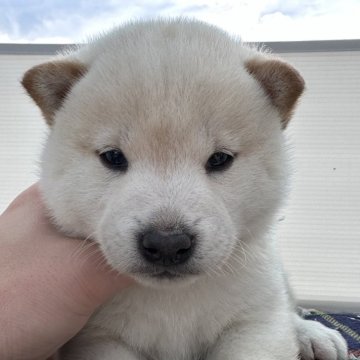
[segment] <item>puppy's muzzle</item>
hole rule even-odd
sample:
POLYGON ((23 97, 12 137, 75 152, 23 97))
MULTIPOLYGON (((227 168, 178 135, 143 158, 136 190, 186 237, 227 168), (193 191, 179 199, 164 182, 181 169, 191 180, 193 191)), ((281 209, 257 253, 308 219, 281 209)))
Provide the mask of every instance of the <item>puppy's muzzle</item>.
POLYGON ((146 261, 157 265, 169 267, 170 266, 182 264, 186 262, 192 255, 194 246, 194 236, 191 235, 182 231, 166 231, 154 229, 147 231, 139 236, 139 251, 146 261))

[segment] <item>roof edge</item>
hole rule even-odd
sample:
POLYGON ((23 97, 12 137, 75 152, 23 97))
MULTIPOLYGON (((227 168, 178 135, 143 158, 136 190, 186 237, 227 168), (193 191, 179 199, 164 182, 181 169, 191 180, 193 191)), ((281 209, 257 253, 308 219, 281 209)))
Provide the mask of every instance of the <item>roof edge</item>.
MULTIPOLYGON (((356 51, 360 51, 360 39, 353 39, 351 40, 327 40, 301 41, 265 42, 255 42, 252 44, 259 44, 271 49, 276 53, 286 53, 309 52, 333 52, 356 51)), ((0 45, 0 55, 53 55, 59 52, 63 49, 73 45, 74 44, 24 44, 4 43, 0 45)))
POLYGON ((271 49, 276 53, 286 53, 309 52, 333 52, 356 51, 360 51, 360 39, 353 39, 349 40, 316 40, 308 41, 274 42, 268 42, 260 43, 271 49))
POLYGON ((0 46, 0 55, 54 55, 64 48, 68 47, 71 44, 31 44, 9 43, 2 43, 0 46))

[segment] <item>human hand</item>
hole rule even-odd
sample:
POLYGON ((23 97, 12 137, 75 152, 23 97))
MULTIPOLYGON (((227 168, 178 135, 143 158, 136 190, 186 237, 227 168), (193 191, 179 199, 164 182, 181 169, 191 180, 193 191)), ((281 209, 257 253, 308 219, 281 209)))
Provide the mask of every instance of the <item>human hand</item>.
POLYGON ((95 244, 80 251, 83 242, 60 235, 47 220, 37 185, 33 185, 15 199, 0 217, 0 360, 43 360, 50 356, 62 345, 75 335, 85 324, 95 309, 114 294, 130 284, 131 280, 114 272, 106 265, 100 252, 95 244))

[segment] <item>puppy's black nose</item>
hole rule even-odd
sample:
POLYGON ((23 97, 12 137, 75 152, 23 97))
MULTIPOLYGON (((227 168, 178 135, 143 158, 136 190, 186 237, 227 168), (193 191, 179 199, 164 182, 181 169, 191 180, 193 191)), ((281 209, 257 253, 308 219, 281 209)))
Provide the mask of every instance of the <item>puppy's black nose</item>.
POLYGON ((183 232, 177 231, 170 231, 152 230, 145 233, 140 237, 139 242, 140 251, 146 260, 152 263, 165 266, 169 266, 183 263, 188 260, 192 253, 192 236, 183 232))

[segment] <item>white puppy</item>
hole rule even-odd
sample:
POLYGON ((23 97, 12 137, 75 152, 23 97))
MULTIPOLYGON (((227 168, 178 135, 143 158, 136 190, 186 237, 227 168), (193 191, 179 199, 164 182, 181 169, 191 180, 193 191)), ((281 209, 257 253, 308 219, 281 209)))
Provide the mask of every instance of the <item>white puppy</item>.
POLYGON ((346 345, 338 333, 296 316, 290 302, 281 264, 269 231, 286 190, 287 171, 283 131, 304 88, 304 81, 295 69, 274 57, 246 46, 217 28, 194 21, 179 20, 131 23, 48 63, 37 66, 24 74, 23 85, 41 109, 51 129, 43 154, 41 184, 44 198, 54 221, 62 231, 74 236, 89 237, 99 244, 109 264, 116 270, 136 278, 137 284, 122 292, 97 311, 83 331, 61 350, 61 359, 71 360, 296 360, 300 350, 304 359, 334 360, 346 358, 346 345))

